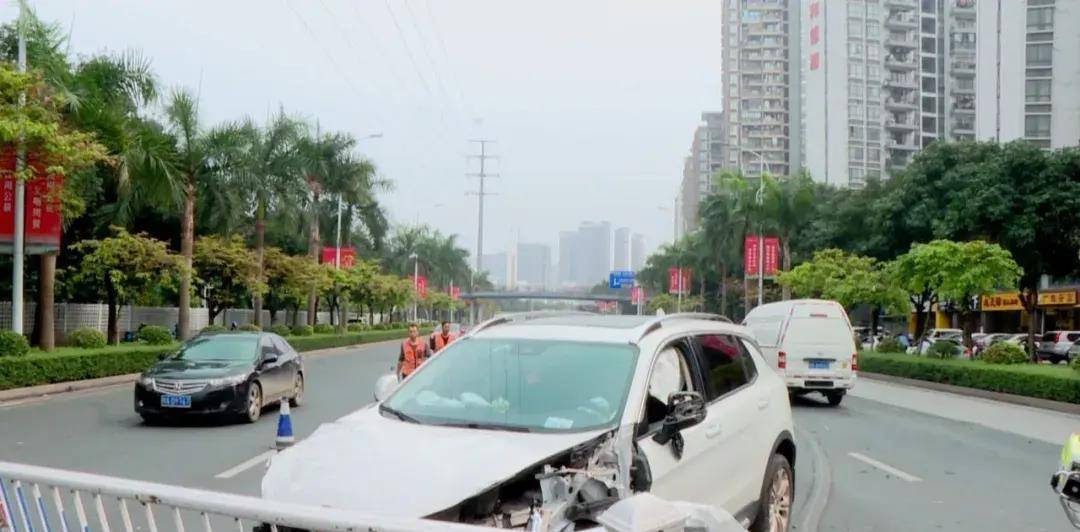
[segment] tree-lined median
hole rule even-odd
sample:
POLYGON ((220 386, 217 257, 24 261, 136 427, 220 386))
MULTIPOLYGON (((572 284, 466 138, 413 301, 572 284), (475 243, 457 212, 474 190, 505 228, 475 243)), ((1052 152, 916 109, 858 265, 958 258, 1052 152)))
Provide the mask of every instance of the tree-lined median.
MULTIPOLYGON (((179 344, 155 345, 130 344, 91 349, 64 347, 49 353, 35 351, 20 357, 0 357, 0 390, 107 377, 142 372, 158 360, 161 355, 175 350, 179 344)), ((287 337, 287 341, 299 352, 369 343, 404 338, 407 334, 407 329, 378 330, 343 334, 319 334, 302 337, 287 337)))
POLYGON ((860 355, 859 364, 862 371, 990 391, 1071 403, 1080 405, 1080 371, 1075 371, 1066 366, 1023 364, 999 365, 976 360, 938 359, 902 354, 884 354, 864 351, 860 355))

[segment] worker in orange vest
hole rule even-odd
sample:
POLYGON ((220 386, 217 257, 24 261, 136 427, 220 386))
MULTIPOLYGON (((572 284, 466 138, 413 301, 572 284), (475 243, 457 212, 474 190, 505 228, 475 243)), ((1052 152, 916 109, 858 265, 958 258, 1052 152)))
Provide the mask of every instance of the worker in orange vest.
POLYGON ((441 322, 441 331, 437 331, 432 334, 430 340, 430 346, 433 353, 439 351, 458 338, 451 332, 450 323, 445 320, 441 322))
POLYGON ((402 344, 398 364, 397 373, 399 377, 403 379, 413 372, 429 358, 430 353, 428 345, 419 339, 418 334, 418 326, 412 323, 409 328, 409 336, 402 344))

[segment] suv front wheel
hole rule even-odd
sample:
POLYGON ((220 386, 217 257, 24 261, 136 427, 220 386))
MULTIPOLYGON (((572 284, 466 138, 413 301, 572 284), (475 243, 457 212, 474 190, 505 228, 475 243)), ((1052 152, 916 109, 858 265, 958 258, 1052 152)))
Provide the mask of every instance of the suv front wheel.
POLYGON ((759 510, 755 520, 750 529, 753 532, 788 532, 791 526, 792 508, 794 497, 794 479, 792 467, 786 457, 780 454, 774 454, 769 462, 759 501, 759 510))

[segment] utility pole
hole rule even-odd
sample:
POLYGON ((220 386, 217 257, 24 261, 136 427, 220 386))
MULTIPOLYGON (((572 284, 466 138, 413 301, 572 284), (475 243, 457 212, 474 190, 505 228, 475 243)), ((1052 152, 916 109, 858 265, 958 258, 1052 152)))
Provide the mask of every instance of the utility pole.
MULTIPOLYGON (((479 172, 465 174, 469 177, 475 177, 479 179, 479 191, 468 192, 467 195, 476 195, 478 199, 477 251, 475 259, 476 268, 472 284, 472 292, 476 292, 475 276, 482 270, 483 240, 484 200, 485 196, 494 194, 485 190, 485 182, 488 177, 498 177, 498 174, 488 174, 485 170, 485 164, 487 159, 496 159, 496 156, 488 155, 486 148, 489 143, 495 143, 492 139, 469 139, 473 143, 478 143, 480 147, 480 154, 468 156, 479 160, 479 172)), ((478 316, 478 300, 474 298, 473 303, 472 322, 476 323, 478 316)))
MULTIPOLYGON (((23 334, 24 308, 23 290, 25 251, 25 195, 26 181, 16 176, 15 184, 14 234, 13 265, 12 312, 12 331, 23 334)), ((18 40, 18 72, 24 74, 27 70, 26 13, 27 6, 25 1, 19 1, 20 11, 17 24, 18 40)), ((23 171, 26 166, 26 150, 23 140, 23 135, 20 131, 17 149, 16 170, 17 174, 23 171)), ((26 106, 26 94, 24 90, 19 96, 19 107, 26 106)))

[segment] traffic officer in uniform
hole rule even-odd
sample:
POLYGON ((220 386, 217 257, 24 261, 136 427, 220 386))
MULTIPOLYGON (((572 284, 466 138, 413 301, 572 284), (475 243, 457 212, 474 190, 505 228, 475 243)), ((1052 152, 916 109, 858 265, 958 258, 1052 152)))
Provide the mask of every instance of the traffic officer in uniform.
POLYGON ((436 353, 458 338, 451 332, 450 323, 445 320, 441 322, 441 331, 437 331, 432 334, 430 340, 430 344, 431 352, 436 353))
POLYGON ((417 325, 412 323, 409 328, 409 337, 402 344, 398 363, 397 372, 399 379, 403 379, 409 375, 428 359, 430 355, 428 344, 420 340, 417 325))

